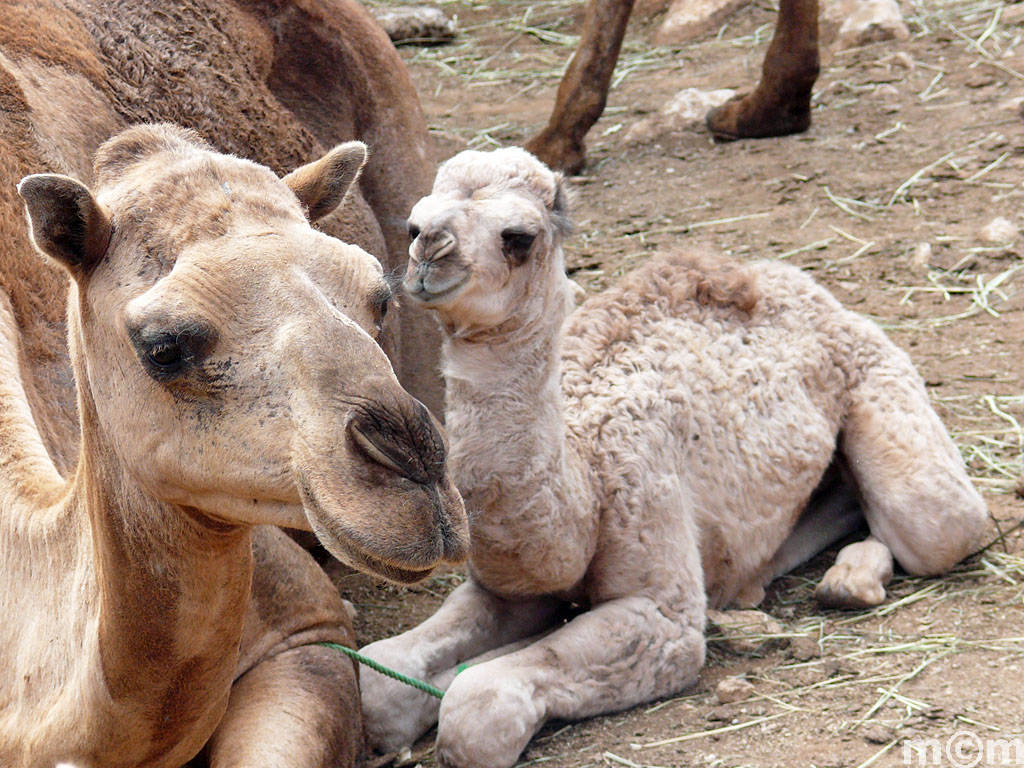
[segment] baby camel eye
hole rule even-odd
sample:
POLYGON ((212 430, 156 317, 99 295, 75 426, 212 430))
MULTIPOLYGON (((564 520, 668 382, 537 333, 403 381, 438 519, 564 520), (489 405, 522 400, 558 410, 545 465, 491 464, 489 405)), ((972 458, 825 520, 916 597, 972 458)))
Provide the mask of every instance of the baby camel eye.
POLYGON ((408 221, 407 226, 408 233, 411 240, 415 240, 419 235, 421 231, 419 227, 412 223, 408 221))
POLYGON ((517 266, 523 264, 527 259, 530 251, 536 238, 536 234, 514 230, 506 230, 501 233, 502 243, 502 249, 505 256, 517 266))

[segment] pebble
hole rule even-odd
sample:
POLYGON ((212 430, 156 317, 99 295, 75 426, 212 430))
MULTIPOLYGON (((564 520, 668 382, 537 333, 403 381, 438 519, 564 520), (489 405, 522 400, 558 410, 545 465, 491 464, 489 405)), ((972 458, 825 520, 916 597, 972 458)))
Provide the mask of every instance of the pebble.
POLYGON ((912 265, 919 267, 927 267, 931 262, 933 255, 933 251, 929 242, 921 242, 915 246, 911 260, 912 265))
POLYGON ((728 704, 747 699, 754 693, 755 689, 754 685, 747 681, 739 677, 727 677, 720 682, 716 688, 716 696, 721 704, 728 704))
POLYGON ((1015 239, 1019 233, 1018 227, 1006 218, 998 217, 989 222, 980 232, 979 235, 983 241, 991 243, 1010 243, 1015 239))

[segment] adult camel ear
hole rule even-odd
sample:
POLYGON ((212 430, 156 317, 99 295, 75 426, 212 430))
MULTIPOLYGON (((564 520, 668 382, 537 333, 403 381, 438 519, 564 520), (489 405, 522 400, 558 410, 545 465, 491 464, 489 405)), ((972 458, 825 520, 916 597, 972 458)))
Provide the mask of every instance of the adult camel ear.
POLYGON ((320 159, 299 168, 285 176, 283 180, 296 195, 307 211, 308 220, 314 222, 330 213, 341 203, 352 184, 356 181, 367 159, 367 146, 361 142, 353 141, 336 146, 320 159))
POLYGON ((56 174, 37 174, 25 177, 18 185, 18 190, 25 203, 30 227, 30 236, 37 250, 61 263, 77 278, 84 277, 99 263, 109 247, 111 227, 108 215, 84 185, 69 177, 56 174))

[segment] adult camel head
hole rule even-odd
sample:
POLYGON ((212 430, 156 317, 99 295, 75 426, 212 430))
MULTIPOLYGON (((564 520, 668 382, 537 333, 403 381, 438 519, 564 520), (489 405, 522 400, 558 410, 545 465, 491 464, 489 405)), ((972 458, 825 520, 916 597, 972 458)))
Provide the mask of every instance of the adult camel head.
POLYGON ((77 377, 85 460, 115 459, 147 493, 211 523, 271 524, 313 530, 333 555, 353 566, 402 582, 421 578, 440 562, 459 560, 465 553, 467 530, 462 503, 446 472, 444 439, 426 409, 401 388, 376 338, 392 294, 378 262, 365 252, 314 230, 309 223, 337 207, 366 159, 364 144, 345 144, 281 179, 260 165, 213 152, 193 134, 170 126, 139 126, 107 142, 97 154, 95 193, 70 177, 36 174, 20 183, 37 248, 63 265, 73 277, 69 308, 71 351, 77 377))

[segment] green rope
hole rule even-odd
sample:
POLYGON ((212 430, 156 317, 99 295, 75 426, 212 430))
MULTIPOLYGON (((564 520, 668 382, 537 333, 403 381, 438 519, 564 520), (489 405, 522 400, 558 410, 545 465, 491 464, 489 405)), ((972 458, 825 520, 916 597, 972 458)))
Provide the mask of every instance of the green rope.
POLYGON ((336 643, 322 642, 320 645, 340 651, 351 658, 377 672, 392 678, 439 699, 443 698, 445 692, 425 682, 405 675, 382 665, 350 648, 336 643))

